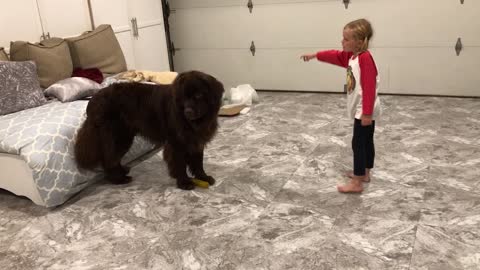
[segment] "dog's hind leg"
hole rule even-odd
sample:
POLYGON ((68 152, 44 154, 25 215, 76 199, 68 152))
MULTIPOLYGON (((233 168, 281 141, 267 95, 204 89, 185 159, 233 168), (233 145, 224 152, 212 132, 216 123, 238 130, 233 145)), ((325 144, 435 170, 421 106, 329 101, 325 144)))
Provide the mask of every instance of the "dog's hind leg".
POLYGON ((128 175, 129 169, 121 165, 121 161, 124 155, 127 153, 133 142, 134 137, 133 133, 127 131, 129 129, 117 129, 109 127, 104 127, 101 132, 103 155, 102 165, 105 171, 105 175, 106 179, 114 184, 124 184, 128 183, 133 179, 128 175))
POLYGON ((187 164, 189 168, 191 173, 193 174, 195 178, 205 181, 212 185, 215 183, 215 179, 211 176, 207 175, 205 171, 204 172, 203 161, 203 155, 204 157, 203 149, 200 149, 202 150, 193 153, 189 153, 187 157, 187 164))
POLYGON ((181 149, 175 148, 170 144, 166 143, 164 147, 163 153, 164 159, 167 163, 170 176, 177 180, 177 187, 181 189, 188 190, 194 189, 195 186, 190 177, 188 177, 186 169, 187 169, 186 159, 186 152, 181 149))

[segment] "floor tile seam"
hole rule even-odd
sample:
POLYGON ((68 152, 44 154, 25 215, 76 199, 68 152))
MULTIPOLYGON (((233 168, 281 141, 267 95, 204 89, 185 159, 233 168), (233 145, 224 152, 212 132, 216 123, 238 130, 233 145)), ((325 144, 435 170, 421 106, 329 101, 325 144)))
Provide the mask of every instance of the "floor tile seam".
POLYGON ((473 167, 474 164, 470 165, 463 165, 463 166, 458 164, 452 163, 441 164, 435 163, 430 162, 429 165, 430 167, 443 168, 458 168, 473 167))
MULTIPOLYGON (((14 238, 19 235, 19 232, 23 230, 33 223, 34 220, 30 220, 32 221, 27 222, 20 230, 16 231, 14 235, 11 237, 14 238)), ((12 245, 13 243, 14 245, 14 241, 13 241, 5 247, 5 251, 9 251, 12 245)))
POLYGON ((345 199, 340 209, 341 209, 336 215, 332 223, 332 226, 330 230, 329 229, 329 233, 333 233, 334 232, 336 227, 337 227, 337 221, 339 220, 340 216, 346 212, 345 209, 347 206, 347 199, 345 199))
MULTIPOLYGON (((287 179, 272 198, 270 202, 269 202, 265 208, 265 209, 273 203, 275 203, 278 201, 276 200, 280 193, 284 188, 291 178, 295 175, 296 175, 295 173, 298 169, 300 166, 299 167, 291 172, 291 173, 285 175, 288 175, 287 179)), ((304 207, 305 206, 299 205, 297 206, 302 207, 304 207)), ((301 175, 299 175, 297 176, 303 177, 305 177, 301 175)), ((293 204, 292 202, 292 205, 296 205, 298 204, 293 204)), ((305 156, 304 161, 306 158, 305 156)))
MULTIPOLYGON (((413 223, 414 230, 415 228, 415 233, 412 245, 412 251, 410 255, 410 261, 408 269, 411 269, 411 263, 412 261, 416 238, 417 231, 418 229, 419 221, 416 221, 414 225, 413 223)), ((338 213, 334 223, 333 224, 331 231, 331 233, 335 233, 335 228, 337 227, 336 223, 337 219, 339 219, 342 214, 343 213, 347 211, 339 211, 339 213, 338 213)), ((346 204, 347 200, 345 200, 345 202, 343 206, 342 205, 342 209, 346 207, 346 204)), ((365 253, 366 256, 370 256, 373 254, 365 253)), ((375 257, 380 259, 382 258, 375 255, 372 255, 375 257)), ((355 210, 354 212, 356 212, 355 210)))
MULTIPOLYGON (((288 183, 289 179, 291 179, 294 174, 294 172, 292 172, 288 174, 285 175, 289 175, 286 178, 285 182, 283 184, 278 190, 274 196, 272 196, 272 198, 270 202, 269 202, 265 208, 265 210, 269 206, 274 202, 275 202, 277 197, 278 197, 280 193, 284 188, 287 183, 288 183)), ((297 169, 298 171, 298 168, 297 169)))
POLYGON ((476 249, 480 248, 480 245, 475 245, 463 242, 454 238, 449 235, 445 234, 437 229, 440 228, 448 228, 448 226, 441 224, 442 225, 427 223, 429 222, 422 222, 420 221, 418 225, 421 226, 429 227, 430 228, 436 232, 441 234, 447 238, 448 240, 456 242, 462 245, 463 246, 468 246, 472 248, 476 248, 476 249))
MULTIPOLYGON (((245 237, 248 238, 250 237, 246 236, 239 235, 235 237, 235 238, 229 246, 225 251, 225 254, 227 254, 231 251, 233 250, 236 245, 235 244, 243 238, 245 237)), ((267 212, 268 207, 273 203, 273 200, 269 202, 264 206, 260 206, 263 208, 258 214, 258 218, 259 217, 263 215, 267 212)), ((222 264, 228 258, 224 257, 223 256, 221 262, 218 263, 217 266, 222 264)), ((257 220, 259 219, 254 219, 257 220)))
MULTIPOLYGON (((235 127, 230 129, 229 131, 224 133, 223 135, 231 134, 240 128, 241 128, 246 125, 250 120, 251 122, 251 117, 248 118, 250 119, 248 119, 239 125, 235 127)), ((219 129, 221 129, 221 124, 219 124, 219 129)))
MULTIPOLYGON (((332 223, 332 227, 328 230, 328 234, 327 238, 330 237, 334 237, 335 235, 336 229, 338 225, 336 224, 339 222, 337 222, 342 214, 346 212, 345 210, 347 202, 347 199, 345 199, 340 209, 334 219, 332 223)), ((335 265, 337 266, 338 264, 337 259, 339 255, 339 253, 338 249, 335 249, 335 265)), ((324 241, 327 242, 327 240, 324 241)))
POLYGON ((408 268, 409 270, 412 269, 412 265, 415 249, 415 245, 417 237, 419 223, 418 221, 415 227, 415 232, 413 241, 412 246, 412 251, 410 257, 409 265, 408 268))
MULTIPOLYGON (((424 208, 425 210, 424 204, 425 206, 425 199, 427 191, 426 186, 424 189, 423 187, 422 205, 420 205, 418 212, 419 213, 419 217, 417 221, 416 221, 414 238, 413 241, 412 246, 412 250, 410 258, 410 261, 408 269, 412 269, 413 258, 415 254, 415 246, 417 238, 418 230, 418 229, 421 224, 422 215, 424 208)), ((430 175, 429 170, 430 172, 430 164, 427 168, 427 173, 428 177, 430 175)))
MULTIPOLYGON (((300 165, 296 168, 290 173, 289 174, 288 178, 290 179, 294 176, 305 177, 308 175, 296 174, 297 170, 298 171, 305 161, 306 160, 307 160, 310 155, 311 154, 306 154, 308 155, 298 155, 296 156, 302 157, 300 163, 300 165)), ((280 190, 282 190, 288 181, 286 181, 282 186, 280 190)), ((316 147, 317 146, 313 147, 316 148, 316 147)), ((313 151, 312 149, 311 151, 313 151)))

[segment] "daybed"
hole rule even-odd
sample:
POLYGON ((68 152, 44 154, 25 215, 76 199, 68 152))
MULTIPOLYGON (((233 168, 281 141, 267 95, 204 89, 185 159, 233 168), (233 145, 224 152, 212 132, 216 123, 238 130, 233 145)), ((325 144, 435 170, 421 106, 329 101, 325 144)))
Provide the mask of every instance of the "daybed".
MULTIPOLYGON (((70 39, 52 38, 35 44, 22 41, 10 42, 9 58, 5 49, 0 48, 0 188, 31 199, 35 204, 47 207, 52 207, 60 205, 84 188, 95 179, 102 177, 102 171, 78 171, 73 154, 75 137, 85 117, 85 113, 88 102, 87 98, 100 89, 116 82, 114 77, 107 78, 107 74, 120 74, 127 71, 125 59, 111 27, 107 25, 102 25, 92 31, 70 39), (84 75, 75 76, 76 70, 84 75), (91 78, 85 75, 96 75, 91 78)), ((122 162, 127 165, 145 158, 158 150, 152 144, 141 138, 135 138, 134 143, 122 162)), ((177 73, 167 72, 167 81, 172 81, 177 73)), ((136 79, 141 75, 129 72, 136 79)))

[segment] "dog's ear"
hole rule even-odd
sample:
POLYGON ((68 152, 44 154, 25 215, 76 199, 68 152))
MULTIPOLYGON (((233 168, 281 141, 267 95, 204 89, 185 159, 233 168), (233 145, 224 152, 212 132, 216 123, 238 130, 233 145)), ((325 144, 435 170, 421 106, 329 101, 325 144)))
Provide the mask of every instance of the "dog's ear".
POLYGON ((183 93, 188 85, 194 84, 207 88, 209 92, 210 102, 212 106, 219 109, 221 105, 221 101, 223 96, 224 90, 224 85, 213 76, 200 71, 193 70, 193 71, 184 72, 179 74, 173 82, 174 94, 177 97, 183 93))
POLYGON ((172 86, 175 91, 184 87, 185 77, 186 77, 186 73, 179 73, 176 77, 172 83, 172 86))
POLYGON ((182 73, 179 73, 176 77, 172 83, 172 93, 175 103, 171 105, 180 106, 183 102, 185 93, 186 89, 184 89, 188 86, 188 82, 190 75, 190 74, 186 72, 182 73))
POLYGON ((215 102, 214 103, 215 108, 220 108, 223 95, 224 91, 224 87, 222 83, 214 77, 210 75, 207 75, 207 79, 209 87, 209 90, 213 93, 211 93, 213 97, 215 102))
POLYGON ((190 87, 195 84, 196 84, 200 83, 198 81, 203 79, 206 75, 205 73, 198 71, 187 71, 178 74, 175 79, 172 83, 173 89, 174 87, 175 92, 182 93, 184 92, 185 88, 190 87))

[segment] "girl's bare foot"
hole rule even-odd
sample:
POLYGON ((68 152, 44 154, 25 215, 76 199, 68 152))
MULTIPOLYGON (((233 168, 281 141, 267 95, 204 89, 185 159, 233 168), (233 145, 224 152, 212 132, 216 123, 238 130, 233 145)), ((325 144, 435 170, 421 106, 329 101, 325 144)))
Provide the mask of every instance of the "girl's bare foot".
POLYGON ((354 176, 350 182, 348 184, 344 185, 339 185, 337 186, 337 190, 342 193, 361 193, 363 190, 363 180, 359 178, 361 177, 354 176))
MULTIPOLYGON (((370 180, 370 175, 368 170, 367 169, 365 176, 362 177, 362 181, 366 183, 370 182, 371 178, 370 180)), ((354 177, 353 171, 348 171, 346 174, 347 177, 352 178, 354 177)))

